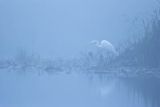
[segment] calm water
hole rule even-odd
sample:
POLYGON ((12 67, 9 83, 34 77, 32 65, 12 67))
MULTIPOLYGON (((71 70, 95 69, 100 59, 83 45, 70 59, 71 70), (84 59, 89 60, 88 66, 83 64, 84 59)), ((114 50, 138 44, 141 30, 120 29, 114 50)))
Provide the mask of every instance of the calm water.
POLYGON ((155 107, 160 107, 160 80, 157 78, 146 77, 126 78, 118 78, 108 77, 104 75, 88 74, 88 75, 80 73, 74 73, 66 74, 68 73, 53 74, 49 74, 44 73, 39 75, 35 72, 24 73, 12 72, 8 72, 1 70, 0 75, 0 107, 155 107))

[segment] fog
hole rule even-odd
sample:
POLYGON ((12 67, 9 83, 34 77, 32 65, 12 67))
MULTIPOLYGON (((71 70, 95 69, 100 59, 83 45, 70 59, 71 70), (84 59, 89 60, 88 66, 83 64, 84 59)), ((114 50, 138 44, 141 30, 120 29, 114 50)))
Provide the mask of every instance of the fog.
POLYGON ((160 107, 160 29, 160 2, 157 0, 78 0, 0 0, 0 106, 5 107, 90 107, 160 107))
POLYGON ((0 22, 0 52, 1 58, 8 57, 12 57, 17 51, 21 50, 25 50, 31 53, 34 53, 46 58, 63 57, 67 57, 76 56, 77 54, 85 49, 90 41, 95 39, 100 40, 105 39, 116 45, 131 37, 135 31, 135 27, 141 29, 142 29, 141 21, 150 17, 153 12, 153 10, 157 8, 158 4, 157 0, 136 0, 132 1, 124 0, 99 0, 101 1, 93 0, 13 0, 0 0, 0 15, 1 13, 0 22))

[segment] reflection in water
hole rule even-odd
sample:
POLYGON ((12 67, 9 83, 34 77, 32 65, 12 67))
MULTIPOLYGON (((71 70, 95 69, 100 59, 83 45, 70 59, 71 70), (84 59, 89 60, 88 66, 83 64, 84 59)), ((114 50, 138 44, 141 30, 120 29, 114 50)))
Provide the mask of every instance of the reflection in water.
POLYGON ((149 77, 138 77, 136 78, 127 78, 123 79, 123 80, 125 84, 128 88, 128 89, 134 93, 136 93, 140 96, 142 96, 145 101, 146 105, 148 103, 150 103, 151 107, 159 107, 160 105, 160 80, 159 78, 149 77))
POLYGON ((63 73, 56 75, 57 74, 51 75, 46 74, 38 75, 32 72, 24 74, 19 74, 15 72, 11 72, 1 71, 0 74, 0 106, 7 107, 45 107, 43 106, 50 107, 107 107, 159 107, 160 105, 159 100, 160 102, 160 92, 159 94, 160 86, 160 82, 158 78, 147 78, 142 77, 130 78, 118 78, 100 74, 89 74, 87 75, 82 73, 76 72, 68 74, 63 73))
MULTIPOLYGON (((101 84, 100 88, 99 91, 103 97, 105 94, 105 96, 112 92, 115 92, 115 90, 120 92, 125 90, 125 94, 122 96, 125 96, 127 94, 130 99, 135 100, 135 103, 143 103, 144 106, 151 107, 159 107, 160 105, 160 79, 156 77, 150 76, 145 76, 127 77, 120 78, 112 77, 108 77, 107 75, 103 74, 92 74, 91 78, 89 74, 89 76, 93 82, 93 78, 96 78, 96 80, 102 81, 98 84, 101 84), (102 85, 101 83, 102 83, 104 84, 102 85)), ((126 102, 128 102, 127 99, 126 102)), ((140 106, 141 105, 137 106, 140 107, 140 106)))

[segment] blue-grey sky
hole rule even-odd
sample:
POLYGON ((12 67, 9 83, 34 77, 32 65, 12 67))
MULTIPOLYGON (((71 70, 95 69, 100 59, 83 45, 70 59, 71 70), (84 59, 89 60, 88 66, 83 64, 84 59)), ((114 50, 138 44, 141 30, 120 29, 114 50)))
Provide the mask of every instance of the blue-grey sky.
POLYGON ((109 41, 115 45, 131 35, 130 29, 134 29, 132 23, 135 18, 143 19, 150 15, 157 6, 156 0, 0 0, 0 53, 1 57, 6 57, 14 55, 18 50, 23 49, 40 55, 44 57, 66 56, 70 56, 74 55, 84 49, 88 42, 95 39, 100 40, 105 39, 109 41))

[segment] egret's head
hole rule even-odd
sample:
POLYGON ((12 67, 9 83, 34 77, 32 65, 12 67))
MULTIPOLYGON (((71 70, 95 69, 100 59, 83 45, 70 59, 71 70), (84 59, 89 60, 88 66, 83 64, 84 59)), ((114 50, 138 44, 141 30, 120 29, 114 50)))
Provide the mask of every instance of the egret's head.
POLYGON ((99 46, 99 41, 97 40, 93 40, 89 43, 91 44, 95 44, 93 45, 99 46))

